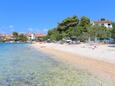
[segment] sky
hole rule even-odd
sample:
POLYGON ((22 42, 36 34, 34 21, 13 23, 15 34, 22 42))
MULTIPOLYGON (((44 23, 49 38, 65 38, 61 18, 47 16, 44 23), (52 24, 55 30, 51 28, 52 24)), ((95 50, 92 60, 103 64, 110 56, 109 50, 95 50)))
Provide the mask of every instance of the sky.
POLYGON ((22 32, 34 32, 43 33, 47 33, 48 29, 55 28, 58 23, 59 22, 60 22, 65 18, 69 16, 73 16, 75 15, 79 17, 79 18, 82 16, 86 16, 90 18, 92 20, 98 20, 101 18, 105 18, 110 20, 115 21, 115 0, 0 0, 0 33, 10 33, 15 31, 22 32))

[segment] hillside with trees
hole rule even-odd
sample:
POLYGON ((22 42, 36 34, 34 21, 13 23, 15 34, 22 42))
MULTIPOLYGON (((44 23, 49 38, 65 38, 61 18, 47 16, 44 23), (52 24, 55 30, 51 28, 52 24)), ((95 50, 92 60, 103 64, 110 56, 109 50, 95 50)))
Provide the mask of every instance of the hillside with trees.
MULTIPOLYGON (((113 28, 111 29, 112 28, 107 28, 103 26, 95 25, 92 24, 90 18, 89 18, 85 16, 81 16, 83 17, 79 18, 76 16, 71 16, 73 17, 68 17, 63 20, 61 21, 63 22, 58 23, 58 24, 55 28, 51 29, 48 32, 48 36, 46 37, 52 41, 57 41, 65 39, 72 39, 70 40, 74 39, 82 41, 80 42, 85 42, 89 40, 97 41, 95 40, 99 39, 101 40, 102 39, 111 38, 111 37, 115 39, 115 23, 113 23, 113 28)), ((102 21, 106 20, 104 19, 104 18, 100 20, 102 21)))

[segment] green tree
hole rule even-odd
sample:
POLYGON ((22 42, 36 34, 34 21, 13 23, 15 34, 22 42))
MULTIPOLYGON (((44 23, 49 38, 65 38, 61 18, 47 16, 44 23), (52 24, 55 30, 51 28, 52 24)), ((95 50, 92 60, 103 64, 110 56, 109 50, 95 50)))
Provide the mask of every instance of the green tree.
POLYGON ((109 38, 110 36, 110 29, 102 26, 100 26, 97 33, 98 33, 98 37, 101 38, 109 38))
POLYGON ((27 36, 23 35, 25 34, 20 34, 19 36, 19 40, 23 42, 26 42, 28 40, 27 36))
POLYGON ((58 25, 58 30, 61 31, 66 30, 70 27, 72 27, 76 26, 79 22, 79 20, 77 16, 71 16, 73 17, 69 17, 65 19, 60 23, 58 25))
POLYGON ((91 37, 89 36, 89 32, 88 31, 91 25, 90 23, 90 19, 88 17, 84 16, 83 15, 80 19, 80 22, 78 26, 80 28, 77 28, 77 31, 78 37, 81 41, 85 41, 89 39, 87 38, 91 37))
POLYGON ((18 41, 19 39, 18 40, 19 35, 18 32, 14 32, 12 33, 14 40, 14 41, 18 41))
POLYGON ((89 41, 91 40, 95 40, 95 42, 97 38, 100 30, 100 26, 98 25, 93 25, 95 26, 90 26, 88 29, 89 41))
POLYGON ((91 23, 90 25, 90 19, 87 17, 83 16, 82 18, 81 16, 80 22, 80 26, 84 27, 83 28, 83 31, 86 32, 88 31, 86 30, 90 27, 91 23))
POLYGON ((103 21, 107 20, 104 18, 99 19, 102 21, 103 21))
POLYGON ((111 36, 114 40, 115 43, 115 22, 113 22, 112 25, 113 27, 111 31, 111 36))
POLYGON ((90 23, 90 19, 87 17, 83 16, 80 21, 79 18, 76 16, 71 16, 73 17, 69 17, 65 19, 60 23, 58 24, 57 28, 53 29, 48 31, 48 37, 53 40, 60 40, 64 38, 72 38, 75 37, 73 38, 77 37, 75 38, 80 39, 83 37, 80 37, 81 35, 85 33, 86 34, 88 27, 89 29, 90 23))
POLYGON ((59 34, 59 31, 55 28, 48 31, 48 38, 53 41, 53 40, 57 41, 62 39, 62 36, 60 32, 59 34))
POLYGON ((12 33, 13 37, 17 38, 18 36, 18 32, 14 32, 12 33))
POLYGON ((103 27, 105 26, 93 25, 95 26, 91 26, 88 30, 89 38, 95 40, 96 42, 97 38, 105 39, 106 38, 110 38, 111 36, 111 29, 109 28, 103 27))
MULTIPOLYGON (((111 33, 112 33, 112 37, 114 37, 115 33, 114 35, 114 30, 115 30, 114 28, 110 34, 110 30, 111 32, 110 28, 103 27, 98 25, 91 25, 90 20, 88 17, 84 16, 79 19, 77 16, 71 16, 73 17, 69 17, 65 19, 60 23, 59 23, 57 27, 48 31, 48 35, 47 37, 52 40, 58 40, 56 41, 61 40, 64 38, 73 38, 73 37, 78 39, 82 41, 86 41, 91 38, 91 39, 95 40, 93 39, 100 38, 107 38, 111 37, 111 33)), ((100 19, 103 20, 105 19, 100 19)))

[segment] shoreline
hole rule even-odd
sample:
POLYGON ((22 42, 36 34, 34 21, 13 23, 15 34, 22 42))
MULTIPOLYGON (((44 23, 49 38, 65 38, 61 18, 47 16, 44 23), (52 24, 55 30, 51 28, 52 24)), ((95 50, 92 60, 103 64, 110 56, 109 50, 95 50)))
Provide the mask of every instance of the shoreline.
MULTIPOLYGON (((77 53, 73 53, 69 51, 66 50, 70 48, 66 46, 68 45, 61 45, 51 44, 45 43, 47 44, 41 43, 34 43, 36 44, 32 44, 32 47, 45 53, 51 55, 55 56, 56 58, 53 59, 57 59, 63 62, 71 64, 77 66, 77 68, 81 68, 86 70, 97 75, 99 74, 100 76, 104 76, 106 79, 106 75, 108 78, 115 79, 115 64, 113 63, 114 61, 111 63, 109 61, 107 62, 103 60, 98 59, 89 57, 86 56, 81 54, 81 55, 77 53), (63 49, 60 49, 61 48, 63 49)), ((74 46, 69 46, 72 47, 76 47, 74 46)), ((79 48, 78 49, 79 51, 79 48)))

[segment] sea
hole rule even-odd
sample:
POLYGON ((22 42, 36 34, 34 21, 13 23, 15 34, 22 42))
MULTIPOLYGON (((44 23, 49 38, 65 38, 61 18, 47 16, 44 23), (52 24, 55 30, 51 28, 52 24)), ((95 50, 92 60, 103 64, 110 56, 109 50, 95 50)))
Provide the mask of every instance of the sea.
POLYGON ((45 54, 39 50, 37 50, 30 45, 32 44, 19 44, 5 43, 1 43, 0 46, 0 86, 114 86, 104 81, 98 77, 93 75, 90 73, 80 69, 77 69, 73 66, 69 64, 65 63, 62 62, 53 58, 51 58, 55 56, 45 54))

